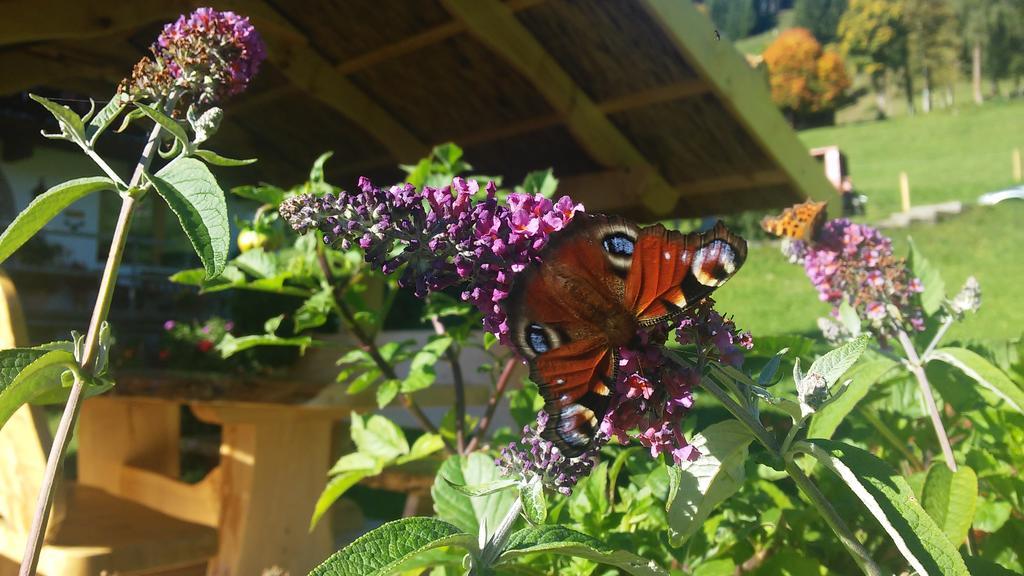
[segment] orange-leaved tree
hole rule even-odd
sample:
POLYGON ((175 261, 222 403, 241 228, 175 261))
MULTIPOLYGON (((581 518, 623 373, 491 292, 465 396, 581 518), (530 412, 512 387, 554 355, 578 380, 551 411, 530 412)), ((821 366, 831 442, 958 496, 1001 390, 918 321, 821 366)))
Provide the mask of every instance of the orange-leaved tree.
POLYGON ((782 32, 763 54, 768 71, 773 101, 788 114, 791 120, 797 121, 806 116, 833 111, 851 84, 843 58, 833 50, 824 50, 808 29, 802 28, 793 28, 782 32))

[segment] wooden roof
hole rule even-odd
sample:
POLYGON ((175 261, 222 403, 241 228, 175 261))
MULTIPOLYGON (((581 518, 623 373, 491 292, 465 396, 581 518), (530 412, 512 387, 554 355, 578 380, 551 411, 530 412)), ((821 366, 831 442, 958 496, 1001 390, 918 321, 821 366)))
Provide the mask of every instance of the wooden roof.
MULTIPOLYGON (((269 46, 269 61, 249 92, 226 107, 227 119, 214 147, 233 154, 260 157, 246 176, 285 185, 302 180, 314 156, 327 149, 337 152, 329 168, 331 181, 352 185, 359 174, 390 182, 402 176, 395 166, 421 158, 433 144, 458 142, 478 173, 502 174, 512 183, 529 171, 553 166, 566 192, 583 201, 590 210, 615 211, 643 220, 777 207, 809 197, 829 200, 836 194, 770 100, 764 76, 752 70, 728 42, 718 41, 711 23, 686 0, 352 0, 338 1, 236 0, 211 3, 250 16, 269 46)), ((70 89, 102 100, 145 52, 163 24, 197 4, 186 0, 90 0, 13 0, 4 3, 0 27, 0 97, 42 87, 70 89)))

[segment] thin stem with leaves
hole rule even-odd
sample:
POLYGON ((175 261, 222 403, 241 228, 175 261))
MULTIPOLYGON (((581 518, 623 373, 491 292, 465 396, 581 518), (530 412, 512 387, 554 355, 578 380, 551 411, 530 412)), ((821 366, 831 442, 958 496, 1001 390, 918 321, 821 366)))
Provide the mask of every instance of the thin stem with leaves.
POLYGON ((943 423, 923 364, 909 336, 902 330, 897 333, 897 338, 903 348, 907 358, 908 367, 918 383, 926 409, 928 413, 947 465, 953 473, 957 471, 957 466, 947 431, 943 423))
MULTIPOLYGON (((454 343, 445 350, 445 355, 452 369, 454 392, 456 447, 459 454, 466 454, 466 434, 465 425, 466 407, 465 384, 458 351, 454 343)), ((435 333, 440 336, 446 334, 446 329, 437 315, 431 315, 430 320, 435 333)))
MULTIPOLYGON (((335 278, 322 247, 318 245, 317 254, 317 260, 326 280, 333 288, 339 312, 353 334, 359 341, 363 350, 369 355, 383 375, 389 379, 398 379, 395 367, 382 356, 374 338, 364 330, 356 318, 355 314, 344 300, 343 287, 335 278)), ((399 398, 403 405, 407 410, 426 432, 438 434, 438 429, 409 394, 401 394, 399 398)), ((445 439, 446 449, 450 452, 454 451, 454 447, 445 439)))
MULTIPOLYGON (((132 191, 138 187, 154 158, 162 129, 158 123, 151 131, 126 191, 122 193, 122 204, 111 243, 85 341, 83 355, 79 360, 82 374, 89 375, 93 370, 100 353, 100 331, 108 315, 133 216, 138 202, 132 191)), ((20 576, 31 576, 35 574, 53 500, 56 478, 72 435, 82 403, 87 377, 76 375, 50 449, 20 571, 20 576)))
POLYGON ((472 437, 466 447, 466 453, 473 451, 479 445, 486 434, 491 423, 496 410, 511 380, 516 367, 521 362, 514 356, 507 360, 499 377, 494 391, 490 397, 483 416, 473 433, 472 437))

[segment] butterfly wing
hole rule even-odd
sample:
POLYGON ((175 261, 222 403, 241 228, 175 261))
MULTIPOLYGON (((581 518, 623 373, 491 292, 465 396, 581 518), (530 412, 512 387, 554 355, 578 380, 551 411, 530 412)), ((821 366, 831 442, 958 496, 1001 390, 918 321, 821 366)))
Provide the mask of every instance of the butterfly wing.
POLYGON ((781 215, 776 217, 765 217, 761 222, 762 229, 771 234, 780 237, 786 237, 804 241, 810 241, 818 234, 827 217, 826 210, 828 203, 809 200, 785 209, 781 215))
POLYGON ((657 225, 644 228, 640 231, 625 284, 624 303, 635 315, 640 325, 653 325, 699 302, 728 280, 744 263, 748 249, 744 239, 732 233, 719 221, 713 229, 700 233, 683 234, 657 225))
POLYGON ((543 434, 569 456, 577 455, 588 447, 606 410, 615 367, 614 351, 624 334, 635 335, 635 321, 623 304, 625 279, 638 229, 622 220, 603 216, 578 214, 566 229, 554 235, 541 254, 542 264, 531 266, 521 273, 512 289, 506 305, 512 342, 530 365, 531 377, 538 385, 550 419, 543 434), (609 330, 609 325, 621 325, 621 330, 609 330))

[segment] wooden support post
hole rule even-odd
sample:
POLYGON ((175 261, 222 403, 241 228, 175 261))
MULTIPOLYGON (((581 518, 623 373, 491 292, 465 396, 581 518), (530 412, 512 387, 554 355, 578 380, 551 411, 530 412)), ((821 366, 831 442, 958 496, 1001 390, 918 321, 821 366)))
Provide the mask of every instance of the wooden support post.
POLYGON ((1022 157, 1020 148, 1014 148, 1012 154, 1012 161, 1013 181, 1019 183, 1024 181, 1024 171, 1022 171, 1022 157))
POLYGON ((902 211, 905 213, 909 212, 911 208, 911 203, 910 188, 908 176, 905 171, 901 171, 899 177, 902 206, 902 211))

